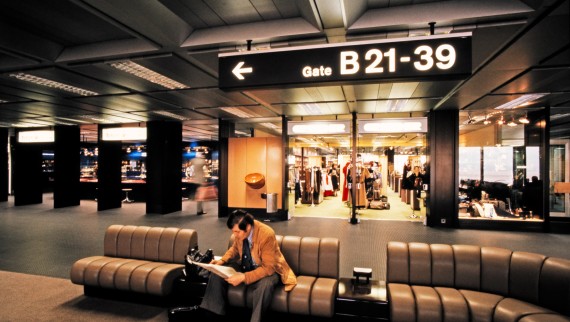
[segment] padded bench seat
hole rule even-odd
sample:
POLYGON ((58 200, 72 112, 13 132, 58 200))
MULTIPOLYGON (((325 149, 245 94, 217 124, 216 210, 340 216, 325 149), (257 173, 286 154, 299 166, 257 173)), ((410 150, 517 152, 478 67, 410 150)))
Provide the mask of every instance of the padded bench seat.
POLYGON ((71 268, 70 277, 73 283, 90 287, 121 290, 160 296, 166 296, 171 293, 174 280, 182 275, 182 271, 184 267, 184 259, 189 249, 196 247, 198 243, 196 231, 189 229, 137 226, 112 225, 107 229, 104 239, 104 255, 87 257, 76 261, 71 268))

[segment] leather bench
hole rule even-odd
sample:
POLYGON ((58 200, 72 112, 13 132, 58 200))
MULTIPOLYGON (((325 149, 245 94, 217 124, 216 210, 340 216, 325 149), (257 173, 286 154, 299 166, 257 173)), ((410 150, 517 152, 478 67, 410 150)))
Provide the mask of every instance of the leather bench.
POLYGON ((471 245, 457 245, 391 242, 387 245, 387 290, 392 322, 404 321, 408 322, 419 321, 506 321, 537 322, 570 321, 570 260, 545 256, 535 253, 521 252, 495 247, 482 247, 471 245))
MULTIPOLYGON (((297 276, 297 284, 292 291, 286 292, 283 285, 276 287, 274 294, 271 309, 277 312, 326 317, 334 317, 334 304, 337 292, 339 275, 339 257, 340 243, 337 238, 326 238, 287 236, 276 235, 276 237, 286 261, 297 276)), ((228 301, 231 306, 252 308, 252 293, 244 283, 235 287, 231 285, 228 290, 228 301)))
POLYGON ((70 272, 71 281, 76 284, 84 285, 86 295, 89 288, 118 290, 162 296, 166 296, 171 293, 174 280, 183 274, 185 256, 190 248, 197 247, 198 241, 197 232, 191 229, 169 228, 158 227, 113 225, 107 228, 104 238, 104 256, 93 256, 81 259, 74 263, 70 272))

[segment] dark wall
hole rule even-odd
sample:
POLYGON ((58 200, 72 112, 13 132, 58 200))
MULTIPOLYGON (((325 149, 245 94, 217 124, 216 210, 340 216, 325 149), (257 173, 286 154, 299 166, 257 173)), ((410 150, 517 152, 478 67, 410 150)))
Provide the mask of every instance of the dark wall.
POLYGON ((122 146, 122 142, 118 141, 105 141, 101 140, 103 126, 99 126, 98 157, 98 169, 97 173, 98 179, 97 191, 98 211, 116 208, 120 208, 122 199, 121 180, 121 168, 122 146))
POLYGON ((182 155, 182 126, 180 122, 162 121, 153 121, 147 123, 147 158, 146 162, 147 172, 147 179, 146 186, 147 192, 146 213, 152 213, 165 214, 182 210, 182 186, 181 177, 182 155))
POLYGON ((79 153, 80 147, 80 130, 78 126, 55 126, 54 162, 54 208, 58 208, 70 206, 76 206, 80 204, 80 157, 79 153))
POLYGON ((8 152, 8 137, 9 133, 7 128, 0 128, 0 202, 6 202, 8 199, 9 190, 8 192, 8 152))
POLYGON ((434 227, 440 226, 449 227, 456 227, 458 219, 458 149, 459 127, 459 111, 433 111, 428 114, 429 144, 430 182, 428 209, 428 225, 434 227))

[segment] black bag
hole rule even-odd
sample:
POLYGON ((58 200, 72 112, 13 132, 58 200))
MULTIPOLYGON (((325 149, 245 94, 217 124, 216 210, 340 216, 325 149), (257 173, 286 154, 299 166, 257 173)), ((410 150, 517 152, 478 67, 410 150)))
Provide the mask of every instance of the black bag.
POLYGON ((203 268, 193 264, 189 261, 204 263, 209 263, 213 260, 214 256, 212 249, 208 249, 204 254, 200 253, 198 247, 191 249, 186 256, 185 261, 185 268, 183 272, 188 281, 195 281, 204 280, 208 279, 210 272, 203 268))

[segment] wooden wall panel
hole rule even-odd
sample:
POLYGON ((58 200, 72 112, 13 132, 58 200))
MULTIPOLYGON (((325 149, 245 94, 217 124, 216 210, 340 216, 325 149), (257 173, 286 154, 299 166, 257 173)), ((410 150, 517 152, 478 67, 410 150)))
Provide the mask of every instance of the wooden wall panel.
POLYGON ((233 208, 245 207, 246 203, 246 197, 245 184, 243 180, 246 174, 246 165, 247 161, 246 154, 246 141, 238 138, 229 138, 228 155, 228 207, 233 208))
POLYGON ((278 193, 278 208, 282 209, 282 202, 281 198, 283 182, 283 150, 281 138, 269 137, 256 138, 230 138, 228 146, 228 208, 266 208, 266 200, 261 198, 261 193, 278 193), (246 175, 251 173, 260 173, 264 175, 266 181, 265 186, 259 189, 254 189, 245 184, 244 179, 246 175))
POLYGON ((266 185, 259 189, 253 189, 246 185, 246 208, 266 208, 266 201, 261 198, 261 193, 267 192, 267 162, 266 158, 267 154, 267 138, 247 138, 247 157, 246 174, 253 173, 260 173, 264 175, 266 179, 266 185))
POLYGON ((281 170, 283 166, 282 146, 282 142, 280 137, 274 137, 272 138, 267 138, 267 153, 266 157, 267 163, 266 186, 267 193, 278 193, 278 208, 282 210, 282 189, 283 175, 281 170))

